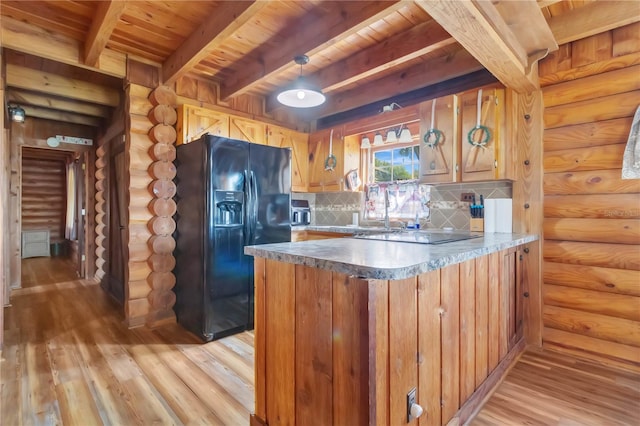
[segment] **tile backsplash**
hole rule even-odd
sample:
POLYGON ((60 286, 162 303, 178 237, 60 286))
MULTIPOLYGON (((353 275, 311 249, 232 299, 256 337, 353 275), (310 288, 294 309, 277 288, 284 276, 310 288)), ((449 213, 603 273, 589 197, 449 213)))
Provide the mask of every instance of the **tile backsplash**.
MULTIPOLYGON (((469 208, 470 203, 460 201, 462 192, 475 193, 478 204, 481 194, 486 198, 512 198, 512 181, 492 181, 490 182, 443 184, 430 186, 430 200, 428 204, 429 208, 425 210, 428 216, 421 216, 421 223, 423 227, 435 228, 452 227, 457 230, 469 230, 470 215, 469 208)), ((362 221, 365 204, 365 192, 325 192, 323 193, 292 193, 292 199, 303 199, 308 201, 311 209, 311 225, 345 226, 352 223, 352 213, 358 212, 362 221)), ((391 219, 407 220, 403 217, 394 217, 393 211, 390 215, 391 219)))

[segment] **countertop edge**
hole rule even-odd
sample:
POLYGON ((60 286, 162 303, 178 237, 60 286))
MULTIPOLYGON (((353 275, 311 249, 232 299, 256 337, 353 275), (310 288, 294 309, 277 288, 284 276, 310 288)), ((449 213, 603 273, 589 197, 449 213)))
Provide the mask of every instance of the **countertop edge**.
MULTIPOLYGON (((411 264, 395 267, 382 267, 371 265, 364 265, 316 256, 310 253, 317 242, 309 241, 251 246, 245 247, 244 251, 247 255, 289 263, 329 270, 364 279, 388 279, 392 280, 407 278, 455 264, 538 240, 540 236, 524 234, 500 234, 503 241, 494 242, 480 247, 466 248, 458 243, 448 243, 451 252, 443 255, 426 255, 424 259, 411 264)), ((353 241, 358 241, 358 244, 367 244, 371 247, 383 248, 382 244, 398 244, 405 245, 409 243, 368 241, 349 239, 353 241)), ((323 245, 327 246, 330 242, 337 243, 339 239, 321 240, 323 245)), ((488 238, 482 237, 483 245, 488 238)))

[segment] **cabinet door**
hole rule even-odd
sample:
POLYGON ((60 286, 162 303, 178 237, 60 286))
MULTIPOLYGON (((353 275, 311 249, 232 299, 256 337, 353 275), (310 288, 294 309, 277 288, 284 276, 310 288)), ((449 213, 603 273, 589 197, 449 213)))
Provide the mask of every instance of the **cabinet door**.
POLYGON ((478 122, 478 98, 479 90, 474 90, 460 95, 461 149, 461 181, 474 181, 495 179, 499 178, 497 159, 501 143, 502 131, 502 121, 504 114, 504 90, 499 88, 483 88, 480 110, 479 124, 484 127, 477 128, 478 122), (475 144, 470 143, 470 138, 475 144))
POLYGON ((184 104, 179 106, 178 110, 177 131, 177 145, 191 142, 198 139, 205 133, 210 133, 218 136, 229 137, 229 115, 204 108, 184 104))
POLYGON ((276 126, 269 125, 267 129, 267 144, 273 146, 291 148, 291 165, 292 191, 297 192, 306 192, 308 189, 308 134, 276 126))
POLYGON ((230 116, 230 138, 237 139, 259 144, 266 144, 266 140, 265 136, 266 132, 266 125, 258 121, 234 116, 230 116))
POLYGON ((457 97, 453 95, 435 99, 436 107, 434 114, 434 130, 430 132, 432 125, 431 121, 433 100, 420 104, 420 170, 421 182, 429 183, 452 182, 459 180, 456 172, 458 130, 456 124, 456 117, 457 97), (424 141, 426 136, 428 140, 424 141))
POLYGON ((331 171, 327 166, 327 160, 329 156, 330 140, 330 131, 328 129, 313 133, 309 137, 309 192, 338 191, 342 190, 344 178, 344 147, 341 128, 340 130, 334 129, 332 141, 332 155, 335 156, 335 167, 331 171))

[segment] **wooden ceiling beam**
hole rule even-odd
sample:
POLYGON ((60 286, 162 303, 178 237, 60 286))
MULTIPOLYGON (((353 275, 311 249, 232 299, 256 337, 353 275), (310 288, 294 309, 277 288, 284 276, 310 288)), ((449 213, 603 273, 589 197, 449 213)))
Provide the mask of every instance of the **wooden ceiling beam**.
MULTIPOLYGON (((391 98, 399 94, 422 88, 447 80, 474 72, 483 68, 474 57, 463 49, 459 49, 456 53, 433 59, 352 89, 330 96, 325 104, 320 107, 314 108, 314 116, 320 117, 350 110, 363 105, 367 105, 384 99, 391 98)), ((278 103, 273 96, 269 101, 274 105, 278 103)))
POLYGON ((23 106, 27 105, 69 112, 81 112, 82 114, 97 117, 106 118, 110 116, 110 108, 105 106, 53 97, 31 92, 9 88, 6 92, 6 96, 9 101, 23 106))
POLYGON ((100 118, 83 115, 69 112, 52 110, 35 106, 31 106, 25 105, 24 108, 26 116, 52 120, 63 122, 86 125, 94 127, 100 127, 103 123, 100 118))
POLYGON ((162 66, 162 76, 164 84, 168 85, 172 84, 179 78, 183 76, 204 59, 214 49, 221 45, 235 32, 268 5, 267 1, 231 1, 222 2, 214 14, 206 19, 165 61, 162 66))
POLYGON ((603 1, 590 3, 578 8, 549 19, 548 24, 558 44, 564 44, 633 23, 640 21, 640 13, 638 13, 637 2, 635 12, 633 9, 634 2, 624 1, 603 1))
POLYGON ((89 66, 83 62, 84 53, 80 42, 71 38, 59 34, 55 35, 43 29, 2 15, 2 24, 0 28, 3 46, 18 51, 68 64, 102 72, 117 77, 121 78, 126 76, 126 55, 121 53, 106 49, 101 53, 97 66, 89 66))
POLYGON ((337 39, 343 39, 398 10, 406 5, 401 1, 394 1, 358 2, 335 2, 331 15, 325 16, 321 19, 300 19, 300 24, 290 32, 295 36, 285 38, 283 43, 278 43, 278 48, 262 52, 261 60, 248 63, 243 68, 243 73, 237 73, 232 81, 224 82, 221 86, 221 97, 224 101, 232 96, 246 93, 263 81, 295 66, 293 59, 296 55, 305 54, 311 56, 336 43, 337 39))
MULTIPOLYGON (((535 52, 526 52, 511 29, 500 15, 494 4, 488 1, 443 1, 443 2, 416 0, 416 4, 422 8, 437 21, 468 51, 488 70, 499 79, 502 83, 518 92, 525 93, 536 91, 539 87, 537 76, 530 72, 529 55, 535 52)), ((517 2, 525 10, 531 10, 524 4, 529 3, 534 5, 538 15, 529 16, 531 25, 539 27, 536 19, 541 20, 545 26, 544 18, 534 0, 517 2)))
POLYGON ((7 86, 14 87, 31 91, 73 99, 85 102, 114 107, 118 105, 120 101, 120 95, 118 91, 88 82, 63 77, 59 75, 44 72, 11 64, 7 64, 6 69, 6 82, 7 86))
POLYGON ((127 0, 109 1, 102 1, 98 4, 95 15, 84 44, 84 63, 90 66, 96 66, 97 62, 105 48, 119 20, 127 5, 127 0))
POLYGON ((395 35, 384 41, 328 66, 317 72, 308 76, 308 78, 328 93, 335 90, 399 65, 431 52, 457 42, 436 22, 431 20, 414 26, 409 30, 395 35))

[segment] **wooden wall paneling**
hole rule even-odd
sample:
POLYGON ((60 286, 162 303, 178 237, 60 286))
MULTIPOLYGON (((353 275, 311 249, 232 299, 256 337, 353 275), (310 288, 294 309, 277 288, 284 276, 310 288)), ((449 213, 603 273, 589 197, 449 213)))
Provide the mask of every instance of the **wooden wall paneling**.
POLYGON ((546 172, 563 172, 614 169, 621 168, 621 159, 625 148, 625 144, 595 146, 586 148, 552 151, 544 154, 543 163, 546 172))
POLYGON ((640 65, 636 65, 590 76, 581 79, 569 81, 546 87, 543 95, 545 107, 551 107, 609 96, 640 89, 640 82, 637 76, 640 72, 640 65), (582 90, 585 86, 590 88, 589 92, 582 90))
POLYGON ((95 183, 96 181, 95 172, 96 154, 95 150, 90 150, 85 153, 83 159, 85 170, 84 176, 85 182, 84 186, 85 190, 85 227, 84 238, 85 246, 84 253, 86 257, 85 262, 85 277, 90 278, 94 277, 95 273, 96 248, 95 239, 96 215, 95 207, 96 193, 95 183))
POLYGON ((559 105, 545 109, 544 115, 545 127, 547 129, 571 125, 582 124, 596 121, 600 121, 632 116, 640 101, 640 90, 631 91, 593 99, 589 99, 569 104, 559 105))
POLYGON ((333 420, 333 400, 332 396, 333 370, 332 283, 332 271, 320 269, 300 265, 295 265, 295 272, 296 279, 295 300, 295 424, 308 424, 312 422, 318 424, 331 424, 333 420))
POLYGON ((441 413, 443 425, 451 420, 460 406, 460 308, 459 303, 460 291, 460 267, 458 263, 441 269, 441 282, 447 284, 441 286, 441 306, 443 310, 441 335, 442 339, 441 343, 442 377, 442 409, 441 413))
POLYGON ((640 298, 622 294, 618 294, 607 292, 602 292, 545 283, 543 292, 545 305, 555 306, 619 318, 623 318, 634 321, 640 322, 640 298))
POLYGON ((613 218, 637 219, 640 218, 640 205, 636 204, 638 200, 637 194, 617 194, 595 194, 565 195, 547 196, 544 200, 544 214, 546 218, 588 218, 592 219, 613 218))
POLYGON ((584 357, 601 363, 604 357, 608 363, 627 369, 631 369, 635 371, 640 371, 640 351, 637 347, 613 342, 582 335, 553 328, 544 327, 543 332, 545 348, 569 353, 580 357, 584 357))
POLYGON ((543 311, 544 322, 545 326, 595 338, 632 346, 636 347, 640 347, 640 322, 598 314, 548 305, 545 305, 543 311))
POLYGON ((267 397, 266 392, 266 323, 266 261, 264 258, 254 257, 254 297, 255 303, 254 307, 255 311, 254 318, 255 327, 254 332, 254 376, 255 398, 255 408, 252 417, 256 417, 260 423, 265 423, 267 418, 266 407, 266 401, 267 397))
POLYGON ((109 141, 103 140, 96 150, 95 175, 95 187, 96 191, 95 196, 96 202, 94 207, 95 211, 95 277, 101 282, 107 273, 104 268, 106 257, 106 246, 105 242, 106 236, 106 212, 104 200, 105 200, 106 164, 106 145, 109 141))
POLYGON ((569 172, 545 173, 543 186, 545 196, 551 195, 578 194, 596 194, 619 193, 636 193, 640 192, 640 180, 621 180, 621 168, 617 169, 569 172))
POLYGON ((602 219, 580 218, 546 218, 544 221, 544 234, 546 239, 551 240, 576 241, 604 243, 633 244, 637 244, 640 239, 640 219, 622 219, 614 218, 602 219))
POLYGON ((612 31, 612 57, 618 57, 640 51, 640 23, 636 22, 636 23, 617 28, 612 31))
POLYGON ((264 328, 267 341, 265 357, 266 389, 266 420, 269 425, 291 425, 295 423, 295 373, 296 369, 295 332, 295 322, 290 320, 295 317, 295 265, 267 260, 265 273, 267 278, 265 285, 265 301, 264 328))
POLYGON ((441 373, 441 282, 441 270, 435 270, 418 276, 418 378, 419 382, 417 400, 418 404, 423 407, 424 413, 419 419, 420 426, 439 426, 441 422, 441 382, 443 377, 441 373))
MULTIPOLYGON (((615 70, 631 66, 640 64, 640 51, 620 56, 614 57, 607 60, 577 68, 573 68, 558 70, 548 74, 540 74, 540 83, 543 88, 561 82, 587 77, 592 75, 615 70)), ((540 70, 543 71, 545 60, 540 62, 540 70)))
POLYGON ((333 316, 332 320, 334 328, 333 363, 333 425, 351 425, 368 423, 369 409, 369 385, 366 378, 368 370, 368 350, 369 344, 368 337, 368 287, 365 282, 342 274, 333 273, 333 316), (349 405, 343 402, 350 401, 349 405))
POLYGON ((476 352, 475 341, 476 326, 475 321, 476 309, 475 311, 476 296, 475 279, 476 281, 475 260, 470 260, 460 264, 460 301, 459 305, 460 313, 460 402, 462 403, 468 399, 475 389, 475 356, 476 352))
POLYGON ((22 145, 24 145, 24 136, 25 124, 11 122, 10 127, 11 148, 10 157, 10 206, 9 204, 10 225, 10 288, 21 288, 21 230, 22 226, 21 221, 21 189, 22 185, 21 181, 22 145))
POLYGON ((498 251, 490 254, 488 258, 488 267, 490 280, 489 283, 489 311, 488 315, 489 319, 488 338, 488 372, 491 373, 498 365, 500 357, 500 291, 500 259, 501 255, 498 251))
POLYGON ((499 284, 499 321, 499 328, 498 332, 499 338, 499 360, 505 357, 508 351, 510 331, 510 321, 511 317, 510 312, 510 277, 512 273, 511 264, 511 258, 513 254, 510 250, 500 251, 499 284))
POLYGON ((545 153, 553 151, 615 144, 626 143, 632 122, 632 117, 623 117, 616 119, 593 122, 549 129, 544 132, 544 149, 545 153))
MULTIPOLYGON (((390 403, 389 393, 390 367, 388 359, 389 351, 389 290, 388 281, 378 280, 369 280, 368 284, 369 300, 369 325, 370 335, 369 346, 370 350, 369 379, 369 424, 390 424, 390 403)), ((437 399, 439 408, 440 393, 438 389, 437 399)), ((440 367, 438 358, 437 372, 440 367)), ((439 295, 436 303, 439 307, 439 295)), ((439 376, 436 380, 439 388, 439 376)))
POLYGON ((389 284, 389 363, 390 367, 389 376, 390 424, 417 424, 417 419, 407 422, 407 393, 418 386, 418 368, 416 355, 418 351, 417 292, 417 277, 400 280, 395 280, 389 284))
MULTIPOLYGON (((156 240, 160 238, 168 240, 169 246, 165 244, 160 245, 152 243, 153 254, 172 256, 173 248, 169 251, 168 247, 175 247, 175 241, 172 235, 176 227, 173 217, 175 213, 174 191, 157 192, 149 189, 160 187, 171 188, 176 173, 174 144, 176 144, 177 134, 174 128, 177 122, 177 114, 172 103, 176 96, 172 88, 164 86, 158 86, 148 96, 153 105, 147 115, 152 122, 153 126, 149 133, 152 144, 141 157, 152 161, 148 167, 148 174, 155 180, 150 183, 144 179, 145 192, 139 197, 144 199, 151 195, 152 201, 147 207, 146 213, 151 213, 150 219, 145 216, 140 221, 146 220, 149 227, 156 240), (166 208, 159 208, 162 204, 166 208)), ((148 277, 142 278, 147 280, 151 290, 148 296, 150 300, 150 311, 147 317, 146 323, 150 328, 177 321, 173 308, 175 301, 175 294, 172 290, 175 283, 175 277, 172 271, 154 270, 154 264, 148 261, 151 271, 148 277)), ((149 144, 139 143, 141 147, 149 144)), ((133 160, 133 149, 130 156, 133 160)), ((135 219, 130 215, 130 220, 135 219)))
POLYGON ((620 294, 624 294, 632 296, 640 297, 640 271, 627 269, 611 268, 592 266, 587 266, 553 262, 545 262, 544 267, 544 282, 548 284, 552 284, 601 292, 620 294))
MULTIPOLYGON (((543 105, 542 92, 538 91, 530 94, 514 94, 508 91, 514 97, 514 102, 517 106, 515 115, 512 120, 518 147, 517 151, 516 168, 517 180, 512 184, 513 198, 514 232, 536 234, 542 237, 543 228, 542 223, 543 214, 542 210, 543 200, 543 105)), ((529 297, 524 301, 525 305, 524 309, 528 312, 528 318, 525 335, 527 344, 540 347, 542 343, 541 293, 542 259, 540 250, 532 250, 525 255, 527 266, 524 270, 523 280, 526 284, 529 297)), ((495 359, 490 356, 490 366, 494 365, 495 359)))
POLYGON ((595 63, 611 58, 612 50, 612 35, 610 31, 601 33, 576 41, 572 43, 572 67, 576 68, 595 63))
POLYGON ((475 259, 475 388, 481 385, 488 375, 488 356, 489 346, 488 339, 489 317, 489 284, 490 280, 489 273, 489 256, 482 256, 475 259))
POLYGON ((545 261, 581 265, 623 269, 640 270, 640 257, 638 257, 638 248, 633 245, 627 245, 600 243, 591 243, 568 241, 545 241, 544 248, 544 257, 545 261))

